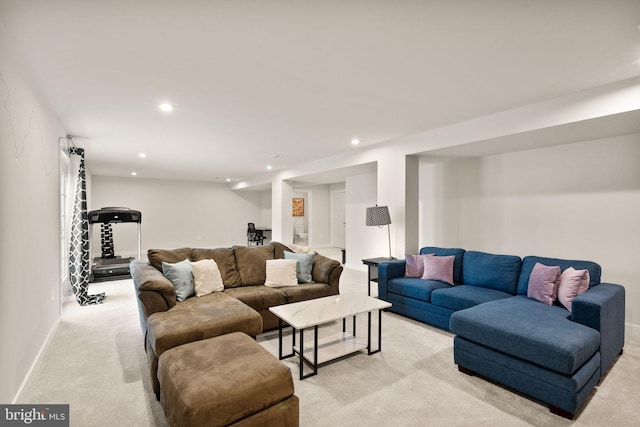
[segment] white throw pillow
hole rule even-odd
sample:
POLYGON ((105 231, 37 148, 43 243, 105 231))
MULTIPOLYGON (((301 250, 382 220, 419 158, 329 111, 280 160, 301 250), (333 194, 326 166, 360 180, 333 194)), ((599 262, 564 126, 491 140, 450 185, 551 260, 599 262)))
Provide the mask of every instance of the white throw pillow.
POLYGON ((224 287, 220 271, 216 262, 212 259, 206 259, 195 262, 191 262, 191 264, 194 280, 196 297, 203 296, 218 291, 223 291, 224 287))
POLYGON ((294 259, 275 259, 266 261, 266 276, 265 285, 272 287, 297 286, 298 282, 296 271, 297 261, 294 259))

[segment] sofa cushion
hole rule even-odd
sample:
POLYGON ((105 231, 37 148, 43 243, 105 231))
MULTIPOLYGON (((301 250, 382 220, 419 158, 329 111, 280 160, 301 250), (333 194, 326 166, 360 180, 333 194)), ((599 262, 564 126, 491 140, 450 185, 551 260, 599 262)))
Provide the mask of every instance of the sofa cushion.
POLYGON ((195 288, 195 294, 199 297, 217 291, 223 291, 224 287, 220 272, 216 262, 211 259, 206 259, 190 263, 192 270, 195 288))
POLYGON ((153 313, 148 317, 147 340, 156 356, 160 357, 165 350, 184 344, 233 332, 243 332, 253 337, 262 332, 262 318, 255 310, 237 299, 223 292, 217 292, 197 298, 190 298, 182 302, 177 303, 175 307, 167 311, 153 313))
POLYGON ((198 261, 206 259, 213 259, 217 264, 219 268, 225 288, 239 286, 242 284, 240 276, 236 264, 235 254, 232 248, 195 248, 191 250, 191 257, 192 261, 198 261))
POLYGON ((423 258, 424 266, 423 274, 421 278, 424 280, 435 280, 444 282, 453 286, 453 265, 455 260, 455 256, 442 256, 428 255, 423 258))
POLYGON ((175 263, 162 262, 162 269, 163 273, 171 282, 175 288, 177 301, 183 301, 190 297, 195 295, 194 277, 192 273, 192 268, 190 263, 186 258, 185 260, 175 263))
POLYGON ((388 292, 397 294, 427 302, 431 301, 432 290, 444 288, 450 288, 450 285, 440 281, 430 280, 423 280, 419 278, 403 277, 389 280, 387 287, 388 292))
POLYGON ((568 319, 569 312, 562 307, 545 305, 524 296, 517 296, 490 302, 451 314, 450 322, 450 331, 468 340, 547 368, 565 375, 571 375, 595 354, 599 347, 600 339, 598 331, 568 319))
POLYGON ((308 283, 306 284, 301 284, 295 287, 289 287, 279 288, 280 291, 286 295, 286 303, 292 303, 334 295, 329 285, 321 283, 308 283))
POLYGON ((286 303, 286 296, 280 289, 268 287, 263 285, 258 285, 254 286, 246 286, 228 289, 224 291, 224 293, 237 299, 257 311, 261 311, 268 310, 271 306, 281 305, 286 303))
POLYGON ((270 287, 277 287, 298 286, 297 267, 297 261, 293 259, 275 259, 266 261, 266 277, 264 285, 270 287))
POLYGON ((493 289, 515 295, 519 278, 522 261, 518 256, 510 255, 498 255, 475 251, 466 251, 463 258, 462 267, 462 284, 475 286, 493 289))
POLYGON ((572 311, 572 301, 579 295, 583 293, 587 290, 590 279, 588 270, 576 270, 572 267, 568 267, 560 276, 560 283, 558 293, 558 301, 566 308, 570 311, 572 311))
POLYGON ((151 265, 152 265, 158 270, 162 272, 162 262, 172 263, 176 263, 187 259, 191 260, 191 248, 181 248, 179 249, 170 250, 160 249, 149 249, 147 253, 148 259, 151 265))
POLYGON ((288 251, 284 251, 284 259, 293 259, 297 261, 296 266, 296 272, 297 278, 300 283, 313 283, 312 275, 313 263, 315 253, 309 254, 299 254, 288 251))
POLYGON ((528 287, 527 297, 535 299, 548 305, 552 305, 557 298, 558 290, 560 283, 560 266, 547 266, 537 262, 530 275, 528 287))
POLYGON ((437 256, 447 256, 454 255, 455 257, 453 269, 453 278, 454 284, 460 283, 462 275, 462 267, 465 250, 460 248, 451 248, 429 247, 424 247, 420 249, 420 254, 433 254, 437 256))
POLYGON ((454 287, 447 286, 446 288, 434 290, 431 295, 431 302, 435 305, 453 310, 462 310, 480 304, 491 301, 512 297, 512 295, 498 290, 467 285, 459 285, 454 287))
POLYGON ((291 249, 287 246, 279 242, 278 242, 273 241, 268 245, 273 247, 274 254, 274 258, 276 259, 280 259, 284 258, 284 251, 294 252, 296 253, 300 253, 293 248, 298 245, 292 245, 291 249))
POLYGON ((266 261, 274 259, 274 253, 273 246, 268 245, 266 246, 249 247, 241 246, 233 246, 238 270, 241 280, 242 286, 264 285, 266 277, 266 261))
POLYGON ((424 258, 430 255, 422 254, 405 254, 405 277, 414 277, 421 278, 424 272, 424 258))
POLYGON ((527 256, 522 261, 522 266, 518 281, 517 292, 518 295, 527 295, 528 281, 532 270, 537 262, 550 266, 560 266, 562 272, 569 267, 580 270, 581 269, 588 269, 590 277, 589 288, 590 288, 599 284, 601 279, 601 268, 599 264, 589 261, 573 260, 550 258, 535 256, 527 256))

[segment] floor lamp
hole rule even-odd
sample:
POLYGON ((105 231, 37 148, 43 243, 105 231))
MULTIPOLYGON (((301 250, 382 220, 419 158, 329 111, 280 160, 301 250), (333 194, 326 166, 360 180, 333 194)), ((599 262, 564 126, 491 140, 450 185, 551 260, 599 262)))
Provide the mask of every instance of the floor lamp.
POLYGON ((389 258, 393 258, 391 255, 391 248, 390 231, 389 224, 391 224, 390 216, 388 206, 377 206, 371 207, 366 208, 366 226, 377 226, 381 228, 386 224, 388 228, 389 252, 389 258))

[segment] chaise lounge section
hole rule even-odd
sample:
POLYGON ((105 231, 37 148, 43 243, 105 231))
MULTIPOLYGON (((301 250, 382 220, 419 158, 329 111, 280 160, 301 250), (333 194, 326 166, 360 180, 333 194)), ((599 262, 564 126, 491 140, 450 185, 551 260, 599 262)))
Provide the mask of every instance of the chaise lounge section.
POLYGON ((453 285, 440 281, 405 276, 406 262, 402 260, 381 264, 379 268, 379 297, 393 303, 390 310, 454 333, 454 360, 462 372, 483 376, 549 405, 552 412, 572 419, 624 347, 625 295, 623 286, 600 282, 602 268, 594 262, 529 256, 522 259, 517 256, 492 254, 455 248, 424 247, 420 255, 453 256, 453 285), (559 267, 563 272, 570 268, 589 271, 588 290, 574 298, 570 310, 559 304, 548 305, 527 296, 530 277, 536 264, 559 267))

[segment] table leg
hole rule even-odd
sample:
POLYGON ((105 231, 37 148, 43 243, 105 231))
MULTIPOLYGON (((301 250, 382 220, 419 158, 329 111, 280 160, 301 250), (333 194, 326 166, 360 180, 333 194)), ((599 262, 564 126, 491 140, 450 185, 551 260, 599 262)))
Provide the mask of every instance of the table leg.
POLYGON ((306 375, 304 375, 303 370, 305 360, 304 359, 304 329, 300 329, 300 348, 299 355, 300 359, 299 366, 299 375, 300 380, 308 378, 312 376, 317 375, 318 363, 318 327, 317 324, 314 328, 314 343, 313 350, 314 354, 313 359, 313 372, 306 375))
POLYGON ((283 359, 282 347, 283 345, 282 341, 283 337, 282 330, 282 319, 278 318, 278 338, 279 356, 279 360, 283 359))
POLYGON ((382 329, 381 325, 382 317, 382 310, 378 310, 378 348, 372 351, 371 344, 371 312, 368 312, 368 355, 372 355, 381 351, 381 335, 382 329))
POLYGON ((302 380, 304 379, 303 369, 304 363, 304 329, 300 329, 300 339, 299 360, 299 379, 302 380))
POLYGON ((295 355, 293 348, 295 345, 295 330, 292 326, 292 335, 293 339, 292 348, 290 353, 286 355, 283 355, 283 334, 282 330, 283 328, 283 324, 284 322, 280 318, 278 322, 279 354, 279 358, 280 360, 291 357, 295 355))

